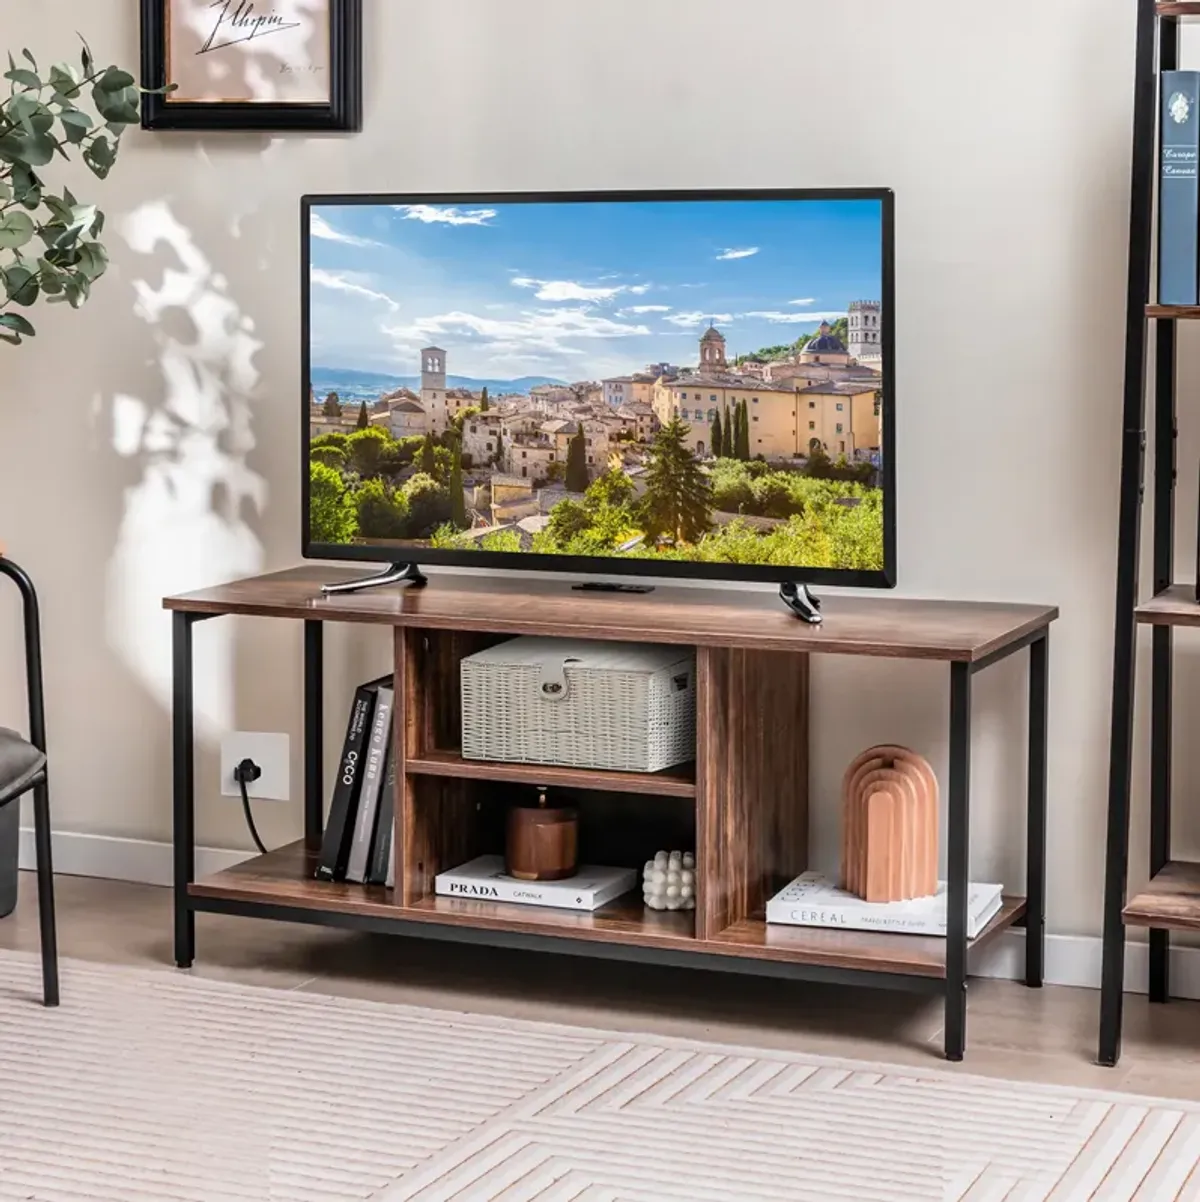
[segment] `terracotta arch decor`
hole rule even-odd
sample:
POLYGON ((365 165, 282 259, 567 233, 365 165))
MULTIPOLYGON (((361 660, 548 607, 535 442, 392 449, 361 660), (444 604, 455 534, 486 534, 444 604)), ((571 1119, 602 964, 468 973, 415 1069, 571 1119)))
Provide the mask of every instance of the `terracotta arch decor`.
POLYGON ((905 748, 881 744, 866 751, 853 761, 843 779, 842 887, 866 901, 884 903, 929 896, 937 893, 938 829, 938 782, 926 759, 905 748))

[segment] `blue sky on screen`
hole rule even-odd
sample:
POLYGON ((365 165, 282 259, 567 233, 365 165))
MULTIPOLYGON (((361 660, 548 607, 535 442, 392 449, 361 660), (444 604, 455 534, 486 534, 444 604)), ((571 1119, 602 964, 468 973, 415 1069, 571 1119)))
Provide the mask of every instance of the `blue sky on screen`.
POLYGON ((419 348, 433 343, 447 349, 450 374, 499 379, 538 375, 574 381, 630 373, 652 362, 695 363, 697 337, 712 319, 727 337, 730 356, 789 341, 844 313, 853 299, 881 299, 882 207, 878 200, 616 203, 319 206, 311 211, 312 364, 409 375, 417 373, 419 348))

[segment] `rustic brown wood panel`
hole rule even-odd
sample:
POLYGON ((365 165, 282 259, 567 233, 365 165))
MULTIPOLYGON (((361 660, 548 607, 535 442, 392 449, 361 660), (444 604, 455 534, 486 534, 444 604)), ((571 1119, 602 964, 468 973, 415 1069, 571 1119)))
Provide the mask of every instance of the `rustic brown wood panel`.
POLYGON ((536 785, 559 788, 577 788, 693 799, 696 795, 695 766, 691 764, 679 766, 656 773, 645 773, 569 768, 558 766, 465 760, 458 751, 427 751, 408 761, 408 772, 415 774, 536 785))
POLYGON ((698 793, 699 936, 705 939, 762 908, 770 895, 807 867, 808 815, 808 656, 703 648, 698 651, 697 775, 698 793))
POLYGON ((592 913, 429 896, 406 908, 394 904, 388 889, 312 880, 315 858, 301 841, 245 862, 192 885, 189 891, 195 896, 406 920, 537 934, 560 934, 568 937, 667 948, 696 950, 692 912, 658 913, 644 909, 640 893, 627 895, 592 913))
POLYGON ((1124 910, 1123 917, 1126 925, 1179 930, 1200 930, 1200 864, 1172 860, 1149 883, 1145 889, 1130 899, 1124 910))
POLYGON ((1000 603, 909 600, 885 596, 824 596, 824 624, 812 627, 796 619, 770 591, 660 587, 648 595, 582 593, 571 590, 571 579, 531 580, 520 575, 432 577, 428 586, 417 590, 394 588, 326 598, 320 592, 320 583, 363 574, 344 569, 310 565, 165 600, 168 609, 211 614, 242 614, 480 632, 592 638, 786 652, 816 652, 972 662, 998 651, 1045 627, 1058 616, 1054 607, 1000 603))
POLYGON ((434 879, 439 872, 459 865, 488 850, 477 811, 477 803, 469 781, 408 775, 407 779, 403 851, 399 861, 403 866, 401 903, 406 906, 414 904, 434 892, 434 879))
MULTIPOLYGON (((743 919, 707 942, 695 937, 691 912, 659 913, 645 910, 638 895, 630 894, 591 914, 464 899, 426 897, 410 907, 396 906, 383 888, 323 882, 312 879, 314 856, 301 841, 202 880, 189 887, 193 896, 507 931, 542 934, 793 963, 935 977, 944 976, 945 940, 934 938, 871 932, 767 926, 760 917, 743 919)), ((973 950, 985 945, 1025 914, 1024 898, 1006 898, 1002 910, 971 945, 973 950)))
POLYGON ((1200 626, 1200 605, 1196 600, 1196 585, 1177 583, 1137 607, 1136 612, 1137 622, 1151 625, 1200 626))
MULTIPOLYGON (((707 950, 762 959, 919 976, 945 977, 946 940, 942 938, 864 931, 767 925, 760 915, 735 922, 704 944, 707 950)), ((1006 896, 1000 911, 970 945, 971 949, 983 947, 1024 915, 1027 906, 1024 898, 1006 896)))
MULTIPOLYGON (((1159 16, 1200 16, 1200 0, 1158 0, 1156 7, 1159 16)), ((1200 317, 1200 307, 1189 307, 1188 316, 1200 317)), ((1181 307, 1173 306, 1150 306, 1151 309, 1173 310, 1181 307)))

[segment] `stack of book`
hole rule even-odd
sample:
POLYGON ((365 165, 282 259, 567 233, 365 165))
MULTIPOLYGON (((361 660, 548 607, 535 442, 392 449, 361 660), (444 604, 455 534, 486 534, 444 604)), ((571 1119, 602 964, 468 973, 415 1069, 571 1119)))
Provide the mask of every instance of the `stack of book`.
MULTIPOLYGON (((881 931, 902 934, 927 935, 944 938, 947 934, 947 909, 946 882, 939 882, 936 894, 923 898, 885 903, 870 903, 837 886, 817 872, 805 872, 768 901, 766 909, 766 923, 775 924, 881 931)), ((999 911, 1002 905, 1003 885, 970 883, 968 890, 968 938, 975 938, 999 911)))
POLYGON ((358 687, 352 704, 327 821, 315 875, 316 879, 393 886, 395 875, 394 845, 395 795, 395 769, 392 732, 393 689, 390 675, 358 687))
POLYGON ((1159 226, 1159 273, 1158 302, 1163 305, 1196 306, 1200 301, 1200 112, 1200 71, 1164 71, 1162 75, 1162 91, 1159 226))

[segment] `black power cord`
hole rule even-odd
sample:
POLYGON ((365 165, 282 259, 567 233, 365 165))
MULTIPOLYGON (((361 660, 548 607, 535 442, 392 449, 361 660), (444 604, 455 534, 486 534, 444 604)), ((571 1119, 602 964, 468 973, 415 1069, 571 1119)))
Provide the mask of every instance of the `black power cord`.
POLYGON ((258 780, 262 775, 262 769, 252 760, 246 757, 233 770, 234 779, 240 784, 244 812, 247 824, 253 840, 261 854, 267 854, 267 849, 260 837, 256 828, 251 809, 248 791, 248 783, 258 780))

